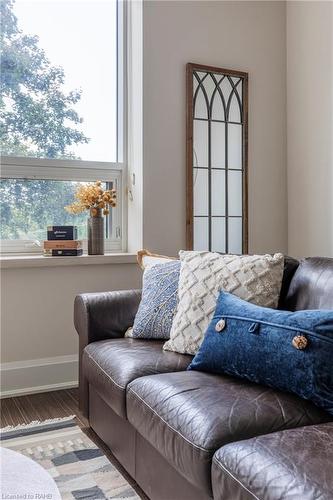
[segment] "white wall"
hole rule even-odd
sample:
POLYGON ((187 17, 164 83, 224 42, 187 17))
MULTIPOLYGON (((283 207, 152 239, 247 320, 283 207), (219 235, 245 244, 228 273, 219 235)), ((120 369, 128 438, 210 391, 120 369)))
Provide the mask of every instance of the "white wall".
POLYGON ((76 353, 78 344, 73 322, 73 304, 76 294, 86 292, 117 290, 136 288, 140 287, 141 272, 136 264, 116 264, 114 265, 99 265, 66 267, 6 269, 2 271, 2 330, 3 334, 2 360, 9 361, 67 355, 76 353))
POLYGON ((245 71, 249 73, 249 252, 262 252, 287 251, 286 142, 286 103, 285 2, 195 1, 145 1, 144 6, 144 37, 143 41, 144 59, 143 86, 144 118, 144 151, 143 156, 144 174, 144 246, 169 254, 176 254, 179 249, 185 247, 185 66, 188 61, 245 71))
POLYGON ((71 383, 77 379, 77 363, 75 359, 78 351, 78 337, 73 324, 73 304, 75 295, 83 292, 104 291, 136 288, 140 287, 141 273, 137 265, 132 264, 97 265, 8 269, 2 269, 1 278, 1 363, 6 363, 2 367, 1 383, 5 391, 19 391, 23 388, 40 387, 71 383))
POLYGON ((287 103, 288 129, 288 252, 292 255, 300 256, 307 255, 333 256, 333 2, 287 2, 287 77, 288 99, 287 103))

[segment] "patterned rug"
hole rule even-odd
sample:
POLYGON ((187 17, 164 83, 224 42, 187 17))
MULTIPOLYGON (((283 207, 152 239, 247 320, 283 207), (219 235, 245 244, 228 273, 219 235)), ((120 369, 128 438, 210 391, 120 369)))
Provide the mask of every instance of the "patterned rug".
POLYGON ((110 462, 104 454, 84 433, 75 422, 75 418, 65 418, 40 423, 34 422, 30 424, 13 428, 9 427, 1 430, 1 446, 18 452, 30 458, 41 465, 54 479, 60 492, 62 499, 91 500, 117 499, 128 500, 141 499, 121 474, 110 462))

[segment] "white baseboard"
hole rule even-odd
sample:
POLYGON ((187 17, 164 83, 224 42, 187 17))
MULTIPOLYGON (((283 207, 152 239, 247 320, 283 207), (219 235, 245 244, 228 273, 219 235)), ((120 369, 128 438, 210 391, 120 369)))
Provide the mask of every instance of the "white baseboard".
POLYGON ((60 389, 76 387, 78 384, 78 355, 69 355, 56 357, 4 363, 0 366, 1 378, 1 390, 0 397, 2 398, 51 391, 60 389))

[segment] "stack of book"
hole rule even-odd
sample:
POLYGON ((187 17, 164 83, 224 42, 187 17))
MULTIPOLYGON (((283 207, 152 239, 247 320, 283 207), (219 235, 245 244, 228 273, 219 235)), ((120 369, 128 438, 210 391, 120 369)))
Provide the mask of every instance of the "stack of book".
POLYGON ((63 256, 81 256, 83 253, 82 245, 82 241, 78 240, 77 237, 78 235, 77 226, 47 226, 47 239, 44 243, 44 256, 50 256, 54 257, 63 256))

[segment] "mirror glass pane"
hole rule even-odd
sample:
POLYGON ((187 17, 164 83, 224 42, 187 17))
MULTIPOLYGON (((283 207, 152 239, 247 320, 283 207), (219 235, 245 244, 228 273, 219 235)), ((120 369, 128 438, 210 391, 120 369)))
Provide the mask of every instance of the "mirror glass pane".
POLYGON ((211 166, 214 168, 225 168, 225 124, 218 122, 211 122, 211 166))
POLYGON ((209 103, 210 103, 212 96, 213 93, 215 88, 215 84, 210 74, 208 74, 208 76, 204 79, 203 83, 205 90, 209 103))
POLYGON ((194 217, 193 232, 193 250, 209 250, 208 231, 208 223, 209 219, 206 217, 194 217))
POLYGON ((233 216, 242 216, 242 171, 233 171, 229 170, 228 173, 228 215, 233 216))
POLYGON ((232 88, 231 84, 227 76, 225 76, 220 85, 221 91, 222 91, 225 103, 227 104, 232 88))
POLYGON ((242 126, 235 124, 228 124, 228 167, 235 169, 242 169, 242 126))
POLYGON ((196 118, 200 118, 207 119, 208 117, 208 111, 207 104, 202 88, 197 85, 196 84, 197 89, 196 87, 195 94, 196 96, 194 104, 194 117, 196 118))
POLYGON ((241 109, 240 105, 241 101, 241 83, 240 81, 236 87, 239 96, 239 100, 238 101, 236 93, 235 91, 233 92, 230 104, 229 111, 229 120, 230 122, 234 122, 241 123, 241 109))
POLYGON ((225 218, 223 217, 212 217, 212 252, 216 252, 225 253, 225 218))
POLYGON ((193 125, 193 167, 208 167, 208 122, 199 120, 194 120, 193 125))
POLYGON ((225 253, 225 218, 223 217, 212 217, 212 246, 211 250, 216 252, 225 253))
POLYGON ((232 254, 242 254, 242 217, 230 217, 228 220, 228 252, 232 254))
POLYGON ((225 116, 225 111, 224 107, 225 105, 223 102, 222 96, 223 94, 220 86, 223 79, 224 78, 220 75, 214 75, 214 76, 216 83, 214 83, 216 91, 212 97, 211 110, 212 108, 212 119, 225 121, 226 117, 225 116), (221 90, 219 91, 217 90, 217 86, 221 90))
POLYGON ((193 78, 193 95, 194 95, 196 91, 198 86, 198 82, 196 78, 194 76, 193 78))
POLYGON ((201 169, 193 168, 193 204, 194 216, 208 216, 208 169, 201 169))
POLYGON ((212 170, 211 175, 211 181, 212 203, 212 216, 225 216, 225 170, 212 170))

